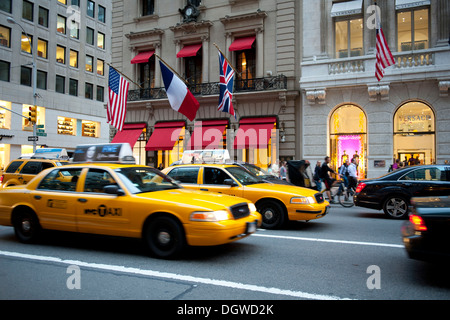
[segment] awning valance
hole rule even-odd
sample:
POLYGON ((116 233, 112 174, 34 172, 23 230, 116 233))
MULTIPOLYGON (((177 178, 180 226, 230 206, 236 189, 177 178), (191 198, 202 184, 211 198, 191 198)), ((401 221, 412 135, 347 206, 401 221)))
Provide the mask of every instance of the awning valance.
POLYGON ((416 7, 430 5, 432 1, 428 0, 396 0, 395 3, 395 10, 404 9, 416 7))
POLYGON ((145 123, 134 123, 132 124, 124 124, 122 131, 118 131, 112 140, 111 143, 129 143, 132 149, 142 132, 144 128, 146 128, 147 124, 145 123))
POLYGON ((229 51, 237 51, 242 50, 251 49, 252 46, 256 38, 256 36, 250 36, 248 37, 244 37, 235 39, 229 48, 229 51))
POLYGON ((350 15, 357 14, 361 14, 362 12, 362 7, 363 1, 361 0, 350 0, 352 1, 347 1, 335 3, 333 3, 331 11, 331 17, 345 16, 350 15))
POLYGON ((154 130, 148 141, 148 142, 145 148, 146 151, 169 150, 172 150, 175 144, 178 140, 181 132, 185 126, 185 121, 176 121, 174 122, 163 122, 155 124, 154 130))
POLYGON ((223 134, 228 124, 228 120, 209 120, 207 121, 197 121, 194 126, 194 130, 192 134, 190 139, 189 144, 191 150, 200 149, 222 149, 223 134))
POLYGON ((150 51, 141 52, 138 54, 131 60, 131 64, 146 63, 148 62, 151 57, 155 52, 154 50, 150 51))
POLYGON ((196 44, 184 46, 177 54, 177 58, 185 57, 189 57, 196 56, 197 53, 202 46, 201 42, 200 44, 196 44))
POLYGON ((272 131, 275 127, 277 121, 276 117, 267 117, 263 118, 250 118, 242 119, 239 123, 240 125, 235 137, 234 146, 235 149, 244 149, 253 148, 266 149, 270 141, 272 131))

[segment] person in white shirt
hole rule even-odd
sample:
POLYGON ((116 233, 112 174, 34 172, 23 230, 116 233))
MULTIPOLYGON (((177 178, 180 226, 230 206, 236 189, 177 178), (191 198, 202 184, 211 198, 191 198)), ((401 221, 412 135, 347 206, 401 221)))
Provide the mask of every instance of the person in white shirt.
POLYGON ((349 173, 348 179, 349 177, 348 187, 351 188, 351 187, 356 188, 358 179, 357 174, 356 158, 352 158, 351 162, 348 167, 348 175, 349 173))

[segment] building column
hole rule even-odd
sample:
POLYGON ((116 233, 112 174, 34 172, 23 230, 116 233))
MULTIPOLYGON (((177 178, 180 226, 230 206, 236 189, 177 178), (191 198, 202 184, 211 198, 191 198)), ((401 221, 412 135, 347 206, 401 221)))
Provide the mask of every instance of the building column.
POLYGON ((256 34, 256 62, 257 60, 256 67, 256 78, 263 78, 264 76, 264 44, 263 29, 259 28, 255 30, 256 34))
MULTIPOLYGON (((159 59, 155 57, 155 88, 160 88, 161 86, 161 69, 159 65, 159 59)), ((155 44, 155 54, 159 56, 160 56, 161 52, 161 46, 158 42, 158 44, 155 44)))
POLYGON ((209 83, 209 43, 210 45, 209 37, 205 36, 203 37, 202 38, 202 55, 203 59, 202 66, 202 82, 205 83, 209 83))

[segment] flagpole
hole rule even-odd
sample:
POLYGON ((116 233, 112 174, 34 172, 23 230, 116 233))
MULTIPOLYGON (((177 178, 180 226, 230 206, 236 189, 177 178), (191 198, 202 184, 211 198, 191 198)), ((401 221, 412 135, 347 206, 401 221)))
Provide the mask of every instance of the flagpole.
POLYGON ((166 62, 158 55, 155 52, 154 54, 155 56, 164 63, 166 67, 167 67, 176 75, 188 86, 189 86, 189 83, 183 78, 166 62))
POLYGON ((222 55, 228 63, 233 70, 234 70, 236 74, 240 75, 241 73, 237 71, 231 63, 227 58, 225 55, 220 49, 216 43, 213 43, 213 44, 222 55))
POLYGON ((132 80, 127 76, 107 62, 107 65, 110 67, 114 68, 114 70, 115 70, 120 74, 130 81, 131 82, 138 86, 139 88, 144 89, 144 88, 137 83, 132 80))

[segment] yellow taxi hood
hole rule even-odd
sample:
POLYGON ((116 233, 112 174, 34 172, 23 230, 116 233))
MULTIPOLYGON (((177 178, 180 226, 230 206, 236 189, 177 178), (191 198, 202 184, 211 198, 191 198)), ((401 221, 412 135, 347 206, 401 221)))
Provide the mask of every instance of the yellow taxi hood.
POLYGON ((311 189, 300 187, 292 185, 287 185, 267 183, 256 184, 246 185, 244 190, 253 189, 251 190, 257 191, 258 189, 267 193, 268 191, 272 193, 285 193, 290 195, 295 194, 303 196, 313 196, 319 191, 311 189))
POLYGON ((186 206, 197 207, 209 210, 221 210, 240 203, 249 203, 250 201, 246 199, 217 193, 193 190, 182 188, 178 189, 174 189, 143 193, 141 193, 134 195, 142 198, 153 199, 163 201, 174 202, 174 199, 179 205, 186 206))

